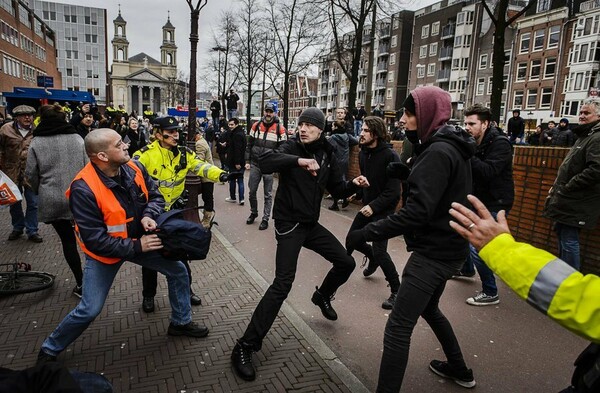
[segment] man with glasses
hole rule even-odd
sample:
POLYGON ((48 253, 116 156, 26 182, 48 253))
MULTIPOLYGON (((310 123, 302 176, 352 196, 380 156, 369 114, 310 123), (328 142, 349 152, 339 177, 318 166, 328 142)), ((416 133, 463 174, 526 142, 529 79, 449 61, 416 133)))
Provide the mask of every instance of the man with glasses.
POLYGON ((10 205, 11 224, 13 228, 7 240, 11 241, 19 239, 25 230, 29 240, 36 243, 40 243, 44 241, 38 233, 38 221, 37 214, 38 204, 36 195, 27 183, 25 177, 25 172, 28 150, 33 137, 34 126, 33 122, 36 111, 33 107, 25 105, 18 105, 12 112, 15 121, 4 124, 0 129, 0 169, 16 184, 26 200, 26 210, 24 215, 21 202, 10 205))
POLYGON ((265 106, 262 119, 253 125, 250 131, 247 147, 247 156, 245 168, 250 171, 248 182, 250 207, 251 207, 251 213, 246 222, 247 225, 253 224, 258 215, 257 191, 261 180, 263 181, 264 201, 263 217, 259 226, 259 230, 264 230, 268 228, 268 221, 271 213, 272 203, 273 174, 263 174, 258 165, 258 159, 260 155, 273 150, 280 146, 281 143, 287 140, 287 133, 285 128, 281 126, 274 112, 274 105, 268 102, 265 106))
MULTIPOLYGON (((199 159, 195 152, 187 147, 180 149, 178 145, 180 125, 174 117, 168 116, 155 119, 153 126, 155 141, 134 153, 133 158, 138 161, 145 167, 149 174, 158 184, 158 190, 162 195, 165 201, 165 210, 167 211, 173 208, 182 208, 186 206, 185 181, 188 172, 192 172, 211 181, 228 181, 228 173, 217 167, 199 159)), ((143 292, 143 299, 142 308, 144 312, 149 313, 154 311, 154 298, 157 286, 157 275, 156 270, 142 268, 143 292)), ((192 305, 201 305, 201 299, 190 289, 190 299, 192 305)), ((190 286, 192 281, 191 272, 188 262, 184 260, 188 273, 190 286)))

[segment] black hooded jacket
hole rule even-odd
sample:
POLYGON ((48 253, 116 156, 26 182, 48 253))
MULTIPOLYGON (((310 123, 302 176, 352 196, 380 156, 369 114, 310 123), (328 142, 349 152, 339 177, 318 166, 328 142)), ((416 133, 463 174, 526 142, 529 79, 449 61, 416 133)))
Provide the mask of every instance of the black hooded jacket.
POLYGON ((369 187, 362 189, 362 200, 364 205, 369 205, 373 211, 373 218, 377 219, 385 217, 394 211, 400 199, 401 184, 401 180, 388 177, 386 170, 389 163, 400 161, 398 154, 394 151, 385 143, 380 143, 374 148, 363 147, 359 154, 359 165, 361 174, 368 178, 369 183, 369 187))
POLYGON ((462 130, 444 123, 449 119, 451 106, 449 94, 436 87, 420 87, 411 92, 415 102, 418 125, 417 131, 421 143, 413 146, 416 154, 410 175, 407 180, 409 192, 406 204, 400 211, 386 218, 370 224, 362 229, 364 238, 368 241, 388 239, 403 234, 408 251, 413 251, 432 259, 441 259, 458 262, 468 256, 468 243, 450 227, 449 222, 452 218, 448 212, 453 201, 468 204, 466 197, 472 190, 472 177, 470 159, 475 154, 476 142, 469 134, 462 130))
POLYGON ((344 181, 338 162, 332 148, 321 133, 321 138, 310 144, 301 143, 299 136, 288 140, 275 150, 268 150, 259 156, 259 168, 264 175, 279 171, 279 183, 276 194, 273 210, 273 219, 278 220, 306 223, 317 223, 320 216, 321 202, 325 188, 338 200, 354 194, 359 189, 350 181, 344 181), (298 165, 298 158, 314 158, 319 164, 320 168, 317 172, 317 176, 313 176, 310 172, 298 165))

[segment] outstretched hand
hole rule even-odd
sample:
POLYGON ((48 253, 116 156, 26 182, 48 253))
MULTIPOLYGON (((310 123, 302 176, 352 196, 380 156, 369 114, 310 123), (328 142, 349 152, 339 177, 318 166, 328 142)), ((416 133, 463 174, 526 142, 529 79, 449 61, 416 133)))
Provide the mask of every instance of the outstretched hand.
POLYGON ((220 174, 219 179, 220 182, 226 182, 230 180, 235 180, 241 177, 243 177, 243 173, 241 172, 232 172, 230 173, 224 172, 220 174))
POLYGON ((497 222, 488 210, 479 199, 472 195, 467 195, 468 199, 475 209, 476 213, 461 204, 456 202, 452 203, 452 207, 449 212, 456 221, 450 221, 450 225, 455 231, 472 244, 478 251, 500 234, 505 233, 510 233, 504 209, 497 213, 497 222))

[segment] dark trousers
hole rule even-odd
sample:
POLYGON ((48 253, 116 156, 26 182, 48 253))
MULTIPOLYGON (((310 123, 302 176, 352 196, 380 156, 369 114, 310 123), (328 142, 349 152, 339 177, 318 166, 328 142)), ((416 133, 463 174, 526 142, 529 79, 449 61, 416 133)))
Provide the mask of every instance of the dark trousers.
POLYGON ((419 317, 422 316, 431 328, 440 343, 450 365, 459 370, 466 367, 460 347, 452 328, 449 322, 439 308, 439 300, 445 288, 447 280, 458 272, 464 260, 434 260, 413 252, 407 263, 402 275, 402 282, 391 314, 386 325, 384 336, 384 348, 380 368, 377 392, 399 392, 401 387, 408 359, 411 335, 419 317))
MULTIPOLYGON (((157 290, 157 271, 146 267, 142 267, 142 280, 143 288, 142 293, 143 297, 155 297, 157 290)), ((192 279, 191 270, 188 260, 182 260, 183 264, 184 264, 187 271, 190 285, 190 293, 192 293, 191 286, 192 279)))
POLYGON ((206 211, 214 211, 214 182, 201 182, 201 191, 204 209, 206 211))
POLYGON ((302 246, 319 254, 333 265, 320 286, 319 290, 324 296, 329 297, 343 284, 347 281, 355 267, 354 259, 346 254, 346 250, 331 232, 318 223, 314 224, 301 224, 287 221, 275 220, 275 227, 277 243, 275 279, 262 298, 253 314, 249 325, 240 341, 251 345, 256 351, 260 350, 263 340, 273 323, 284 301, 291 290, 297 268, 298 257, 302 246))
POLYGON ((57 233, 61 241, 64 256, 74 276, 78 286, 82 286, 82 276, 83 278, 80 255, 77 248, 76 239, 73 226, 70 220, 55 220, 50 223, 57 233))
MULTIPOLYGON (((371 267, 380 266, 390 286, 391 292, 397 292, 400 286, 399 275, 391 258, 387 251, 388 239, 378 241, 373 241, 371 246, 366 241, 356 247, 357 250, 369 258, 369 264, 371 267)), ((364 228, 367 224, 383 217, 375 219, 372 217, 367 217, 359 212, 355 217, 348 232, 364 228)))

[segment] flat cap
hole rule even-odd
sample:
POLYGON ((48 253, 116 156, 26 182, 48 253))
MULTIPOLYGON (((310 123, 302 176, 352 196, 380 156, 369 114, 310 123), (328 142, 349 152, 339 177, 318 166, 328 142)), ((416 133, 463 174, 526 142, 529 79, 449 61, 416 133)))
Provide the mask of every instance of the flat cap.
POLYGON ((16 107, 15 107, 12 112, 13 116, 26 115, 30 114, 34 114, 36 113, 36 109, 30 106, 26 105, 20 105, 16 107))

